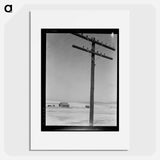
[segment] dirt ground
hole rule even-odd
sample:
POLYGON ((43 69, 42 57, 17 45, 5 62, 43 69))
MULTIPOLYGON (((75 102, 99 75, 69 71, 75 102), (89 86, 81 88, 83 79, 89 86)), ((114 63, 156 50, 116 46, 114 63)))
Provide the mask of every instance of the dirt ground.
MULTIPOLYGON (((88 126, 89 124, 89 108, 85 108, 84 105, 78 105, 78 107, 76 106, 70 105, 70 107, 68 108, 61 108, 55 105, 55 107, 46 107, 46 125, 60 125, 79 126, 88 126)), ((94 110, 94 125, 103 126, 115 126, 116 124, 116 104, 105 104, 101 105, 95 105, 94 110)))

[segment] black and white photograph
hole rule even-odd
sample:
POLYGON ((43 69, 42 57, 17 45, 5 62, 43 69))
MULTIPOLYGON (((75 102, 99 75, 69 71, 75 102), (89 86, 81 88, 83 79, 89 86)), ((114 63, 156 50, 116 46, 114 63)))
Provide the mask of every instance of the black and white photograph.
POLYGON ((41 131, 119 131, 119 28, 92 29, 65 29, 43 28, 41 30, 41 131))

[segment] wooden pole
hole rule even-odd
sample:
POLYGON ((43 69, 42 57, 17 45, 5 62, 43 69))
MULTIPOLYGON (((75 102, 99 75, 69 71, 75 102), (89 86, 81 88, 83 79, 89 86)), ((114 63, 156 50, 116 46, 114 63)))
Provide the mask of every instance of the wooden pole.
MULTIPOLYGON (((90 95, 90 115, 89 120, 90 126, 93 126, 94 122, 94 79, 95 65, 95 55, 93 52, 91 55, 91 80, 90 95)), ((95 52, 95 44, 96 43, 92 42, 92 51, 95 52)))
POLYGON ((88 38, 88 36, 84 36, 83 34, 72 33, 72 34, 89 41, 92 43, 92 46, 91 50, 89 50, 83 47, 84 48, 74 45, 71 46, 77 49, 79 49, 83 51, 91 53, 91 79, 90 94, 90 105, 89 120, 89 125, 92 126, 94 125, 94 82, 95 66, 95 55, 105 58, 112 60, 114 58, 109 57, 105 55, 102 55, 102 53, 95 52, 95 44, 102 46, 111 50, 115 50, 115 48, 113 48, 101 42, 100 42, 94 38, 88 38))

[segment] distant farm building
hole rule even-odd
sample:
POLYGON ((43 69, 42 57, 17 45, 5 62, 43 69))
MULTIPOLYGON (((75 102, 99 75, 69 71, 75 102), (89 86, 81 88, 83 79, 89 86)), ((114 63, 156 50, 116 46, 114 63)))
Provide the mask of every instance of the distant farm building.
POLYGON ((88 105, 86 105, 85 108, 90 108, 90 106, 88 105))
POLYGON ((47 104, 47 107, 55 107, 55 105, 51 104, 47 104))
POLYGON ((66 102, 60 102, 59 105, 59 107, 69 108, 70 107, 68 103, 66 102))

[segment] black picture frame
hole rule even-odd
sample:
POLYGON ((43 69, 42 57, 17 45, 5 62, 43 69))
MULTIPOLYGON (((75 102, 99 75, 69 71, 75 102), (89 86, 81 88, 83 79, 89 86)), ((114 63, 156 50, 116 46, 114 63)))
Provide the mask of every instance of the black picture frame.
POLYGON ((60 28, 41 28, 41 131, 83 131, 119 131, 119 29, 117 28, 108 28, 100 29, 102 28, 90 29, 76 29, 72 29, 66 28, 68 29, 60 28), (50 126, 46 125, 46 34, 49 33, 85 33, 104 34, 109 34, 113 33, 117 34, 117 116, 117 121, 116 126, 61 126, 63 125, 57 126, 50 126))

